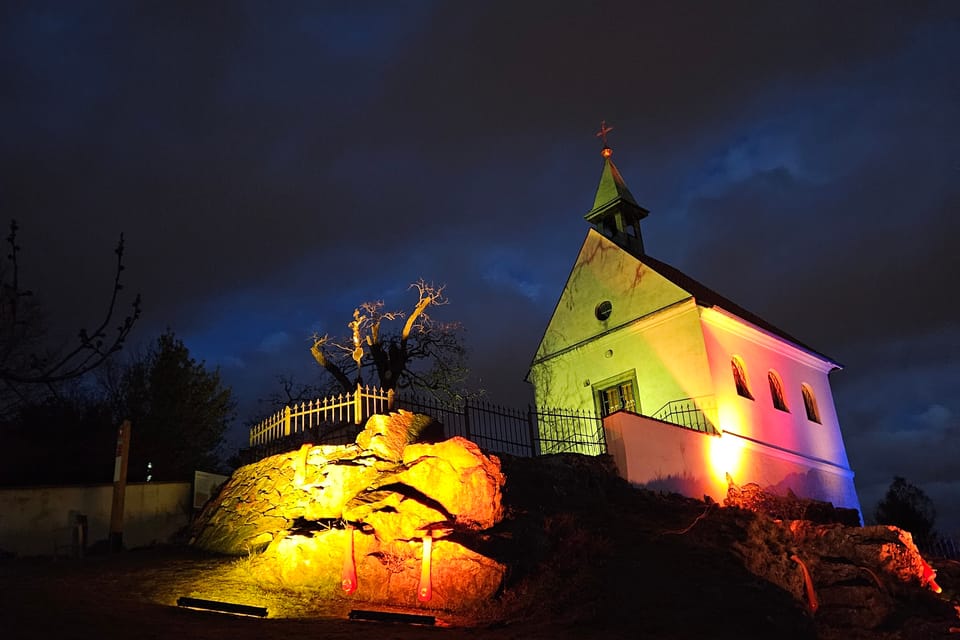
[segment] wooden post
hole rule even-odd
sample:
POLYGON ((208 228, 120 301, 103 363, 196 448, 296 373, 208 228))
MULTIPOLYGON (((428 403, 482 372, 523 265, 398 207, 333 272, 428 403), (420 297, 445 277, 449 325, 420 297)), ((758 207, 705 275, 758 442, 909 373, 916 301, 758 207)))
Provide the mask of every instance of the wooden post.
POLYGON ((117 443, 115 463, 113 493, 109 537, 109 547, 111 551, 122 551, 122 538, 124 514, 124 504, 127 476, 129 452, 131 437, 131 425, 129 420, 125 420, 119 428, 117 443))
POLYGON ((394 389, 389 389, 387 395, 388 411, 393 411, 395 408, 395 393, 394 389))
POLYGON ((602 418, 594 417, 595 423, 598 429, 599 443, 602 455, 608 453, 607 447, 606 436, 606 430, 602 418))
POLYGON ((291 409, 289 405, 286 405, 284 409, 284 436, 288 436, 291 435, 291 409))
POLYGON ((359 425, 363 423, 362 406, 362 385, 358 382, 354 397, 354 424, 359 425))

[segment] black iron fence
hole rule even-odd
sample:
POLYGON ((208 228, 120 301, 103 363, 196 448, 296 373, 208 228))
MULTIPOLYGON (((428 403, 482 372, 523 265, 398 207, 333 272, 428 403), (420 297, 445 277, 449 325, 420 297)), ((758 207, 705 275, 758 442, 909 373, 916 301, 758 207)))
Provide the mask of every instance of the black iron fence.
POLYGON ((590 411, 559 409, 509 408, 483 401, 465 401, 459 404, 444 403, 436 399, 412 394, 400 394, 376 388, 358 386, 354 392, 285 407, 250 428, 250 448, 240 454, 244 462, 287 450, 302 443, 329 444, 348 444, 353 442, 369 415, 402 409, 429 415, 442 425, 445 437, 462 436, 476 443, 485 450, 524 457, 553 453, 571 452, 595 455, 606 453, 606 443, 602 420, 590 411))
POLYGON ((668 402, 650 417, 693 430, 709 434, 718 434, 715 396, 702 396, 700 397, 686 398, 668 402))
POLYGON ((929 557, 940 558, 944 558, 952 560, 960 560, 960 540, 949 537, 937 537, 931 544, 921 550, 923 554, 929 557))
POLYGON ((606 444, 602 421, 593 412, 565 409, 534 409, 530 406, 525 410, 505 407, 482 401, 463 402, 460 406, 445 404, 434 399, 400 394, 397 399, 398 407, 430 415, 443 424, 446 436, 460 435, 475 442, 484 449, 525 457, 531 457, 549 453, 572 452, 595 455, 606 453, 606 444))

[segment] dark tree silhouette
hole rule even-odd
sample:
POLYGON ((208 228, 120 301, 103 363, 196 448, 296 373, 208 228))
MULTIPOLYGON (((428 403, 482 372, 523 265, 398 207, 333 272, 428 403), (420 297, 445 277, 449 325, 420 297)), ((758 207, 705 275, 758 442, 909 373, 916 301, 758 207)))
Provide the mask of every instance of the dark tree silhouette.
POLYGON ((216 472, 221 469, 220 450, 226 430, 233 417, 235 405, 231 389, 222 385, 219 371, 208 371, 203 364, 191 358, 188 349, 171 331, 166 331, 146 355, 136 359, 123 370, 114 401, 117 420, 128 419, 132 422, 132 431, 128 477, 132 481, 145 481, 150 464, 153 480, 189 480, 195 470, 216 472))
POLYGON ((108 357, 121 349, 140 314, 140 295, 136 296, 129 314, 113 329, 109 328, 114 320, 122 287, 121 275, 125 268, 123 262, 124 242, 122 233, 115 251, 116 259, 112 293, 100 322, 92 331, 85 328, 80 328, 73 344, 63 349, 47 352, 46 333, 40 308, 34 300, 32 291, 21 289, 18 259, 20 248, 17 242, 18 223, 13 219, 7 239, 9 250, 6 262, 0 272, 0 381, 13 401, 6 402, 8 407, 26 399, 25 388, 38 385, 42 385, 52 389, 55 384, 77 378, 101 365, 108 357))
POLYGON ((458 400, 467 395, 464 384, 467 377, 466 354, 461 335, 462 327, 457 323, 437 322, 428 312, 433 308, 447 304, 443 286, 436 286, 421 280, 409 286, 419 297, 410 312, 384 311, 384 301, 365 302, 353 311, 353 320, 347 324, 351 335, 338 341, 332 341, 328 335, 314 335, 311 351, 314 358, 345 392, 353 391, 359 384, 376 384, 386 390, 411 388, 430 393, 447 400, 458 400), (400 329, 390 330, 384 323, 403 321, 400 329), (365 378, 364 371, 371 371, 373 376, 365 378))
POLYGON ((933 502, 922 489, 908 482, 903 477, 895 476, 884 498, 876 506, 874 517, 877 523, 893 525, 911 532, 916 543, 921 546, 925 546, 933 542, 935 537, 934 527, 936 516, 936 512, 933 502))
POLYGON ((4 447, 0 448, 0 485, 9 486, 90 483, 103 483, 112 481, 117 428, 108 403, 85 385, 71 384, 59 390, 57 397, 47 396, 36 402, 20 404, 14 412, 4 418, 0 429, 4 438, 4 447))

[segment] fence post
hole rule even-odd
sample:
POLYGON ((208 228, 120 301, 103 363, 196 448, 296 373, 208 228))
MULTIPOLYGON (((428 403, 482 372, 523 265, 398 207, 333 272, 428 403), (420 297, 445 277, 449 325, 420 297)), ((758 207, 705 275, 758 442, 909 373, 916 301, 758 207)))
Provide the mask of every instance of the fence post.
POLYGON ((531 457, 535 457, 540 454, 538 452, 539 437, 536 420, 536 414, 531 406, 528 405, 527 419, 530 441, 531 457))
POLYGON ((284 409, 284 435, 287 436, 291 435, 291 407, 287 404, 284 409))
POLYGON ((463 414, 464 436, 467 440, 472 440, 469 417, 468 406, 468 401, 464 399, 463 414))
POLYGON ((395 393, 394 389, 389 389, 387 395, 387 405, 388 411, 392 412, 395 408, 395 393))
POLYGON ((594 419, 598 429, 599 442, 602 454, 606 454, 608 453, 606 437, 606 431, 604 423, 602 418, 594 415, 594 419))
POLYGON ((362 406, 362 386, 360 382, 358 382, 354 397, 354 424, 359 425, 363 423, 362 406))

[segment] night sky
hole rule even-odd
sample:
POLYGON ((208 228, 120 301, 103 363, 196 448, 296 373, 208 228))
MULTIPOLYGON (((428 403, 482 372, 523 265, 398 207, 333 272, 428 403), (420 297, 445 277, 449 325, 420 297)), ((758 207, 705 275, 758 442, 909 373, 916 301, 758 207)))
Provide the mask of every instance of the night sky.
POLYGON ((583 2, 183 3, 165 2, 5 2, 0 10, 0 197, 6 217, 20 221, 21 279, 47 305, 50 326, 69 338, 109 297, 115 240, 126 233, 128 293, 142 293, 145 311, 130 346, 144 348, 171 327, 196 357, 219 369, 240 400, 231 446, 238 447, 280 373, 315 383, 319 372, 308 351, 313 332, 343 334, 355 304, 372 298, 409 308, 408 284, 419 278, 446 284, 450 304, 437 315, 464 323, 473 371, 492 402, 524 407, 533 397, 523 378, 579 248, 602 167, 596 133, 603 118, 613 125, 614 160, 638 202, 652 212, 642 225, 647 250, 846 366, 830 376, 851 464, 867 516, 895 475, 903 475, 934 498, 940 531, 960 534, 960 258, 960 4, 953 2, 583 2))

